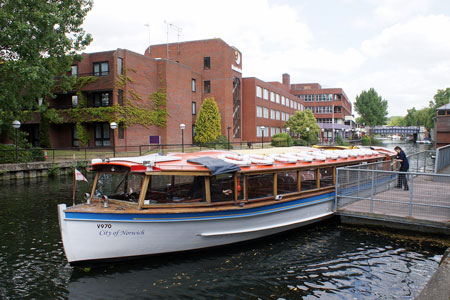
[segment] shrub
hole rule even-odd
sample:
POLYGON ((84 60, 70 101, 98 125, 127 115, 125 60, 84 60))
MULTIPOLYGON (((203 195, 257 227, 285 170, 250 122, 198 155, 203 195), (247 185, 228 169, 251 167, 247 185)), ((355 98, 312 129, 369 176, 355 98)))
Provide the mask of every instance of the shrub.
POLYGON ((286 133, 279 133, 272 136, 272 138, 271 145, 275 147, 285 147, 293 145, 293 143, 292 139, 290 135, 286 133))
MULTIPOLYGON (((19 146, 18 155, 18 162, 42 161, 46 160, 45 159, 44 152, 42 148, 32 148, 24 149, 19 146)), ((15 145, 0 144, 0 163, 16 163, 16 149, 15 145)))
POLYGON ((295 139, 294 141, 294 145, 297 146, 308 146, 308 142, 306 140, 300 139, 295 139))
POLYGON ((371 144, 370 137, 368 136, 363 136, 361 140, 362 145, 365 146, 369 146, 371 144))
POLYGON ((60 171, 60 167, 56 164, 54 163, 47 169, 47 173, 49 177, 54 177, 58 175, 59 175, 60 171))

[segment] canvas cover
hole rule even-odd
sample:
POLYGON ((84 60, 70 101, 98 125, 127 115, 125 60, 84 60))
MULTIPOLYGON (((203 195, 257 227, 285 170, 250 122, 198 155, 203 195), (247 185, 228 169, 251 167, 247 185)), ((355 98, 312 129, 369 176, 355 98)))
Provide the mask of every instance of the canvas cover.
POLYGON ((202 165, 210 170, 211 174, 214 175, 229 173, 234 173, 232 172, 240 171, 240 167, 234 164, 226 162, 220 159, 214 158, 207 156, 203 157, 201 157, 187 160, 187 162, 202 165))

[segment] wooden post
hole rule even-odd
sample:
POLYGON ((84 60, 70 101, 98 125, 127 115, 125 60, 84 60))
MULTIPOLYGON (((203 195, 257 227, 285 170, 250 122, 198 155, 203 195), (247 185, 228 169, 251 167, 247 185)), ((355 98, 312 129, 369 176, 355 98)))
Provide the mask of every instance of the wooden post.
POLYGON ((320 170, 318 167, 315 171, 316 177, 316 187, 317 189, 320 188, 320 170))
POLYGON ((275 198, 278 195, 277 190, 277 173, 274 173, 273 176, 273 194, 275 198))
POLYGON ((205 191, 206 197, 206 201, 209 205, 211 202, 210 185, 210 178, 209 176, 205 176, 205 191))
POLYGON ((142 209, 144 206, 144 202, 146 194, 146 193, 150 179, 151 176, 146 175, 142 184, 141 191, 139 197, 138 205, 138 209, 142 209))
POLYGON ((297 191, 300 192, 301 192, 301 170, 298 170, 297 173, 297 191))

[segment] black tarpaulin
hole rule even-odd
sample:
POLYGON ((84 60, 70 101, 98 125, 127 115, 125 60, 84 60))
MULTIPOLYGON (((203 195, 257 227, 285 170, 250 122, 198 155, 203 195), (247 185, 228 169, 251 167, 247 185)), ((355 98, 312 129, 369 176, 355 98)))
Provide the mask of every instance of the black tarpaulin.
POLYGON ((234 164, 226 162, 220 159, 214 158, 207 156, 203 157, 201 157, 187 160, 187 162, 198 164, 202 165, 209 169, 212 175, 216 175, 220 174, 236 172, 236 171, 240 171, 240 167, 234 164))

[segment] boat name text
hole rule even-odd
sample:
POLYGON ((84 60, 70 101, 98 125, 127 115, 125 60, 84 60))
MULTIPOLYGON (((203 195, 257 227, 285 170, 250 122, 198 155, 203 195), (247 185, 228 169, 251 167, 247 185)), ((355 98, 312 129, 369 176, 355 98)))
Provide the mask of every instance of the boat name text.
POLYGON ((110 224, 97 224, 97 228, 100 228, 98 229, 103 228, 112 228, 112 225, 110 224))
POLYGON ((109 237, 128 236, 140 236, 145 234, 144 229, 136 231, 121 230, 111 231, 107 230, 103 230, 99 231, 99 235, 102 236, 109 237))

